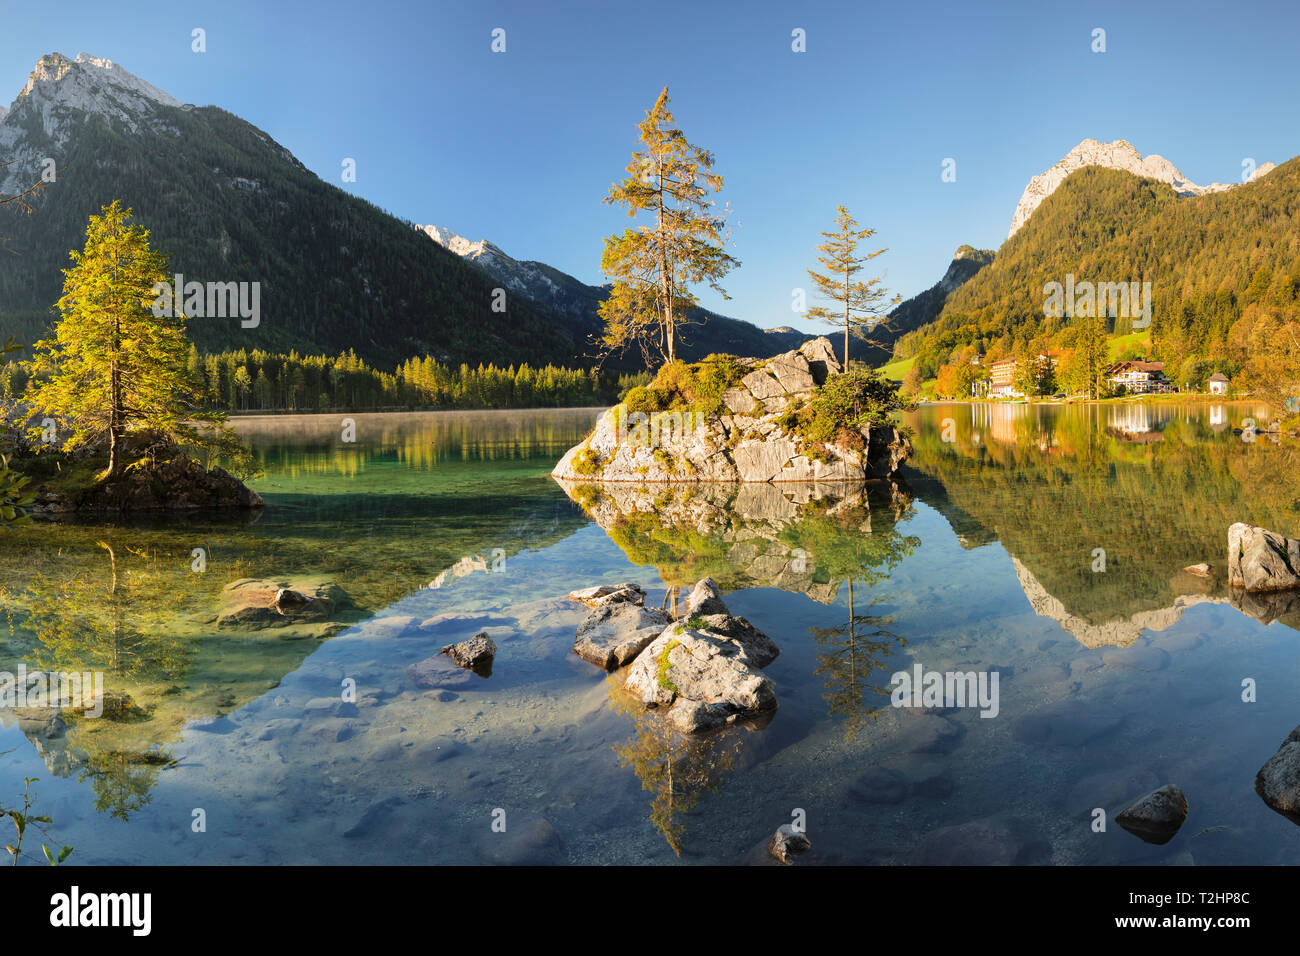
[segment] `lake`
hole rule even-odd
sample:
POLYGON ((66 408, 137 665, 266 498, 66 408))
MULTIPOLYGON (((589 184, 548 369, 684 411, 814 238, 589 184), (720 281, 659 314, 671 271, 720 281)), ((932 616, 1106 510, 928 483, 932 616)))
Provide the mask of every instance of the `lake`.
POLYGON ((1241 520, 1300 538, 1300 458, 1265 437, 1233 433, 1255 410, 1245 405, 927 405, 905 416, 916 446, 896 485, 563 488, 548 477, 552 464, 594 424, 598 409, 353 415, 245 418, 235 423, 258 457, 264 513, 242 517, 30 525, 0 534, 0 668, 103 671, 112 705, 99 720, 38 710, 0 710, 0 804, 11 806, 30 776, 54 843, 73 845, 76 864, 733 863, 757 858, 777 825, 805 818, 815 861, 827 863, 1300 864, 1300 830, 1254 794, 1254 774, 1300 720, 1300 600, 1236 598, 1225 586, 1227 526, 1241 520), (618 681, 572 654, 574 630, 587 611, 564 596, 594 583, 638 582, 660 607, 707 575, 719 582, 729 608, 772 637, 782 652, 768 668, 780 705, 769 720, 687 740, 623 696, 618 681), (331 622, 291 628, 224 626, 222 589, 243 578, 334 584, 346 598, 331 622), (969 707, 892 707, 891 674, 922 672, 997 674, 997 716, 969 707), (1113 823, 1116 810, 1167 782, 1186 792, 1190 816, 1170 843, 1150 845, 1113 823), (407 668, 484 629, 499 646, 492 676, 453 675, 436 688, 417 685, 407 668), (1210 578, 1183 570, 1205 561, 1210 578))

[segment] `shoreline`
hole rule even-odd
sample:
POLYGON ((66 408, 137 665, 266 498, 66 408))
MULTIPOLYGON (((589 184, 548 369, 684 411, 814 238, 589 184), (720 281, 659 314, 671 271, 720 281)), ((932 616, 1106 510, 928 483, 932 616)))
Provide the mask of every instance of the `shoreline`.
POLYGON ((1060 399, 1043 398, 1009 399, 1002 398, 994 399, 969 398, 953 399, 916 399, 917 405, 1037 405, 1062 406, 1148 404, 1155 405, 1211 404, 1222 405, 1252 405, 1261 406, 1266 404, 1263 400, 1246 397, 1231 398, 1200 393, 1180 393, 1176 394, 1127 396, 1119 396, 1103 399, 1084 399, 1080 398, 1060 399))

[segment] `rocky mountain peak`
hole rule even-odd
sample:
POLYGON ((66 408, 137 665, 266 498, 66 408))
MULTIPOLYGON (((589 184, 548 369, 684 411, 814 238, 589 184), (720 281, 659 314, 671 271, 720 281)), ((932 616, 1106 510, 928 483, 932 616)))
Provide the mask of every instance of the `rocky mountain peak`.
POLYGON ((554 304, 560 291, 555 282, 535 262, 520 262, 486 239, 472 241, 443 227, 434 224, 414 227, 451 252, 484 270, 511 292, 521 294, 537 300, 554 304))
POLYGON ((180 101, 111 61, 82 52, 74 60, 56 51, 41 57, 9 109, 0 109, 0 157, 11 166, 0 173, 0 194, 9 194, 29 184, 43 157, 57 157, 64 151, 87 114, 94 114, 116 123, 131 134, 143 129, 165 129, 171 120, 159 111, 164 107, 181 107, 180 101))
MULTIPOLYGON (((1015 210, 1008 238, 1014 235, 1028 220, 1033 211, 1074 171, 1085 166, 1100 166, 1127 171, 1136 175, 1166 183, 1180 196, 1198 196, 1231 188, 1237 184, 1212 183, 1206 186, 1200 186, 1189 180, 1175 164, 1155 153, 1144 157, 1130 142, 1121 139, 1106 143, 1089 138, 1083 140, 1048 170, 1030 180, 1015 210)), ((1257 178, 1274 168, 1273 163, 1265 163, 1257 168, 1247 182, 1257 178)))
POLYGON ((516 262, 494 244, 484 239, 472 241, 443 227, 432 225, 416 226, 433 240, 461 257, 473 260, 486 259, 482 264, 488 266, 494 262, 516 262))
POLYGON ((129 110, 137 113, 152 104, 174 107, 183 105, 177 99, 129 72, 113 61, 82 52, 73 60, 55 51, 40 58, 15 102, 34 95, 68 107, 90 111, 107 108, 113 111, 129 110))

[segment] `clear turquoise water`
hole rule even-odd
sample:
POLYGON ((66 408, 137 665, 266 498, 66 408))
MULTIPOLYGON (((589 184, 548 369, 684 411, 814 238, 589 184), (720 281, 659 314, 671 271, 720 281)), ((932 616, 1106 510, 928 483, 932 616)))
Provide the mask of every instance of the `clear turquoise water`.
POLYGON ((813 500, 796 488, 753 498, 628 490, 581 508, 547 475, 555 460, 592 425, 596 410, 356 416, 356 442, 343 442, 339 417, 241 420, 265 470, 254 483, 268 505, 258 520, 31 528, 4 541, 1 666, 104 666, 108 684, 134 700, 128 720, 83 722, 48 740, 35 722, 0 712, 0 804, 9 805, 31 775, 54 841, 76 847, 71 863, 737 863, 799 810, 822 863, 993 862, 1008 854, 1057 863, 1298 863, 1300 829, 1265 806, 1252 789, 1255 772, 1300 720, 1297 613, 1266 625, 1235 606, 1222 581, 1227 525, 1242 519, 1300 537, 1300 475, 1294 451, 1232 434, 1250 409, 1230 406, 1092 407, 928 405, 910 416, 917 444, 900 489, 875 488, 861 501, 813 500), (708 573, 720 580, 729 606, 769 634, 783 651, 769 669, 781 706, 770 721, 692 743, 665 733, 661 722, 622 702, 614 680, 572 655, 573 630, 585 613, 563 595, 593 583, 634 580, 650 590, 649 604, 708 573), (357 602, 336 635, 223 631, 212 623, 224 584, 239 577, 328 578, 357 602), (927 670, 999 671, 1000 715, 990 720, 967 708, 930 716, 889 707, 889 674, 920 664, 927 670), (1096 805, 1112 811, 1160 784, 1177 782, 1189 798, 1189 819, 1169 844, 1153 847, 1113 824, 1095 834, 1087 814, 1096 805), (406 668, 485 626, 500 646, 492 677, 449 690, 421 690, 406 668), (187 566, 196 545, 211 555, 202 577, 187 566), (1208 583, 1181 570, 1204 560, 1216 570, 1208 583), (440 614, 470 615, 429 631, 417 624, 440 614), (340 706, 342 681, 356 681, 356 708, 340 706), (1257 701, 1242 702, 1244 679, 1257 682, 1257 701))

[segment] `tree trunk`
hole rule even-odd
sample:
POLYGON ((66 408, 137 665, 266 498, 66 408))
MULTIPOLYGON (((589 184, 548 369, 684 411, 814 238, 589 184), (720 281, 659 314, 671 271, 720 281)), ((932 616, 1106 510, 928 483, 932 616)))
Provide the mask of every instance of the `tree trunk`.
POLYGON ((850 317, 849 304, 851 292, 849 283, 850 277, 850 273, 846 267, 845 274, 845 313, 844 317, 845 323, 844 369, 845 373, 849 370, 850 326, 850 317))
POLYGON ((114 349, 114 356, 111 362, 110 379, 109 438, 109 460, 106 480, 118 477, 122 469, 122 443, 124 432, 124 414, 122 406, 122 389, 120 365, 117 356, 117 351, 120 346, 120 318, 115 320, 114 349))
POLYGON ((664 224, 664 203, 663 199, 664 179, 662 160, 660 160, 658 172, 659 190, 657 200, 658 204, 657 219, 658 228, 661 278, 661 293, 663 297, 663 321, 666 359, 670 363, 675 360, 675 332, 672 309, 673 303, 672 275, 669 266, 664 224))

